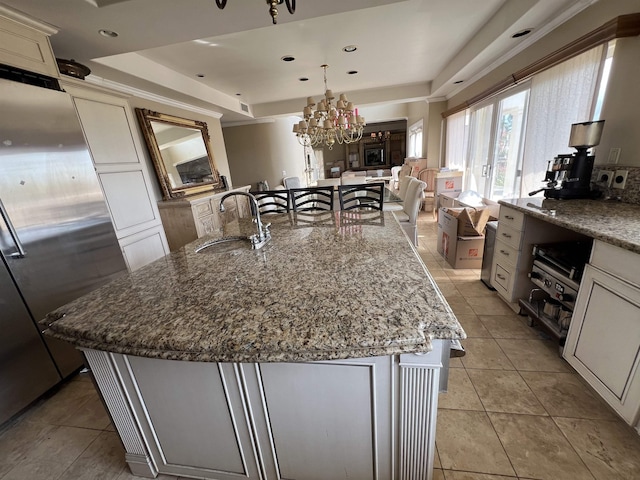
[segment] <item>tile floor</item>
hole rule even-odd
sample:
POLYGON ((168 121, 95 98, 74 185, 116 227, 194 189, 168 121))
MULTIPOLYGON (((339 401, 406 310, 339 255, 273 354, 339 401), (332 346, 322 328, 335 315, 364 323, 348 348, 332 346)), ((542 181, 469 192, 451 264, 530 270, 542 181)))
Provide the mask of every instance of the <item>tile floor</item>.
MULTIPOLYGON (((421 214, 419 224, 419 253, 470 337, 463 342, 467 353, 465 357, 452 360, 448 393, 441 394, 437 430, 437 453, 434 480, 503 480, 512 479, 571 480, 640 480, 640 436, 615 416, 558 355, 556 346, 536 330, 532 329, 479 281, 479 270, 452 270, 436 253, 436 225, 429 214, 421 214)), ((0 430, 0 480, 131 480, 139 478, 131 475, 124 461, 124 452, 88 376, 80 374, 0 430)), ((173 476, 158 476, 162 480, 178 480, 173 476)))
POLYGON ((436 251, 437 225, 429 214, 421 214, 419 221, 419 253, 468 335, 462 343, 466 350, 466 356, 451 361, 448 393, 440 393, 437 432, 437 454, 434 480, 500 480, 515 479, 566 480, 640 480, 640 435, 616 416, 559 355, 557 346, 538 330, 527 327, 526 318, 517 315, 479 280, 479 270, 453 270, 436 251))

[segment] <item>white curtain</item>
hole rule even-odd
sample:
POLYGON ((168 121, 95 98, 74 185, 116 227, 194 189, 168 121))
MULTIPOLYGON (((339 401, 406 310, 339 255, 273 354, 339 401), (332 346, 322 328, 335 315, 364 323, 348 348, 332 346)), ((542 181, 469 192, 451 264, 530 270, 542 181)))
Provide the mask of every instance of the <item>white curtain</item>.
POLYGON ((571 124, 590 121, 600 65, 603 57, 603 46, 599 46, 534 76, 532 82, 525 138, 523 164, 522 187, 522 196, 542 187, 548 161, 553 159, 557 154, 574 153, 573 149, 568 146, 571 124))
POLYGON ((446 120, 446 147, 445 166, 452 169, 464 170, 467 156, 468 137, 467 110, 448 116, 446 120))

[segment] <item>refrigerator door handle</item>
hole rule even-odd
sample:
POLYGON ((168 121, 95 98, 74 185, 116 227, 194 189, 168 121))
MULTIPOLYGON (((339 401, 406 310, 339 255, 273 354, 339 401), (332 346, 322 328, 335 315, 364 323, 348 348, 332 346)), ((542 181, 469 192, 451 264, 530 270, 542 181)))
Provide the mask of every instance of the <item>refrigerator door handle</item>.
POLYGON ((18 251, 8 255, 8 257, 13 258, 25 258, 26 252, 19 238, 16 230, 12 223, 4 205, 0 198, 0 214, 9 231, 11 237, 18 251))

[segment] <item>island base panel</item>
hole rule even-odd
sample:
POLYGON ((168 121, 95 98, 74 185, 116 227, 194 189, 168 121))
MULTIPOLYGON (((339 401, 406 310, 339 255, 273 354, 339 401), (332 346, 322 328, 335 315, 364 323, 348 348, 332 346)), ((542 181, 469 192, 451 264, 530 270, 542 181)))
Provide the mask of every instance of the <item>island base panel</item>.
POLYGON ((158 473, 215 480, 295 478, 301 480, 356 478, 383 480, 431 480, 433 472, 437 402, 443 354, 449 341, 433 340, 433 351, 425 355, 414 354, 301 363, 214 363, 153 359, 87 350, 85 354, 126 451, 126 459, 134 475, 154 478, 158 473))

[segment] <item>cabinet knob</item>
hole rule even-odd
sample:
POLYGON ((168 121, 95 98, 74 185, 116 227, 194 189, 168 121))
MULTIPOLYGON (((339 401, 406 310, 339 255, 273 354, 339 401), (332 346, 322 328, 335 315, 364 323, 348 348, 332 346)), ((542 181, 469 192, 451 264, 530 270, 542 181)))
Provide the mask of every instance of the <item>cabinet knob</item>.
POLYGON ((512 220, 514 220, 514 217, 513 216, 505 215, 505 219, 512 220))
POLYGON ((511 238, 512 236, 510 234, 502 233, 503 236, 507 238, 511 238))
POLYGON ((501 280, 505 280, 505 277, 504 276, 500 274, 496 274, 497 277, 501 280))
POLYGON ((510 255, 509 252, 508 252, 504 250, 500 250, 500 253, 506 256, 509 256, 510 255))

